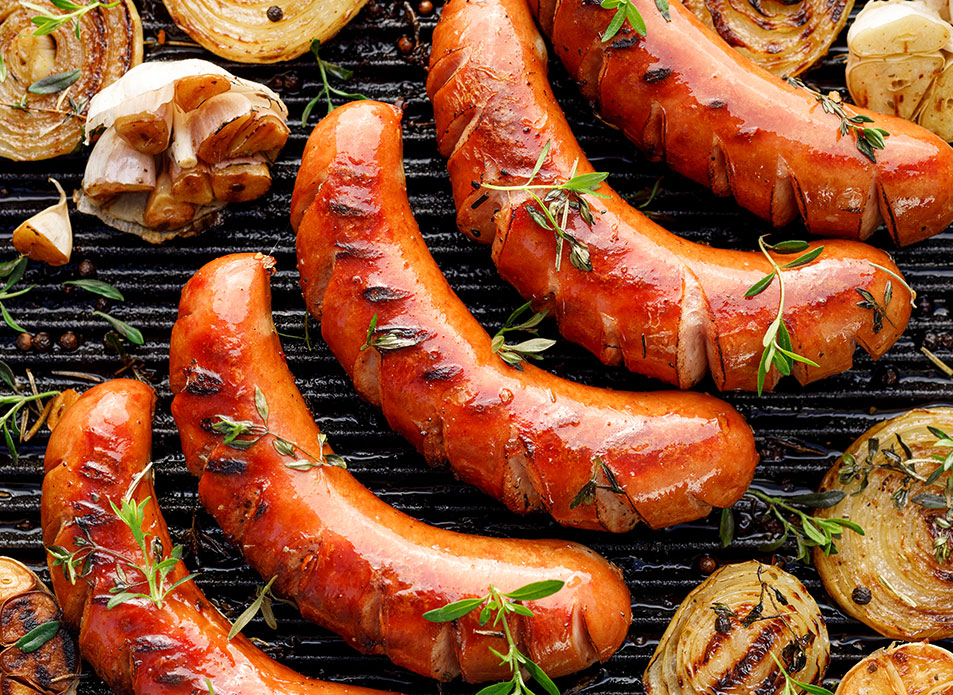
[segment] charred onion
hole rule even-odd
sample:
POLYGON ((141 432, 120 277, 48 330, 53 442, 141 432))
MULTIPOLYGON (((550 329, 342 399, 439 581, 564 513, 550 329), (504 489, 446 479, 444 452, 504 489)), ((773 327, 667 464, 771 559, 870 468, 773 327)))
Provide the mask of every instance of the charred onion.
POLYGON ((270 63, 289 60, 304 54, 310 47, 312 40, 326 41, 357 15, 367 0, 296 0, 278 5, 271 0, 163 0, 174 22, 207 50, 225 59, 248 63, 270 63))
POLYGON ((815 551, 814 560, 825 587, 845 612, 886 636, 897 639, 938 639, 953 636, 953 604, 949 599, 953 586, 953 566, 951 562, 953 481, 945 468, 953 463, 953 442, 942 433, 953 432, 953 407, 914 410, 874 426, 853 443, 825 477, 820 490, 840 490, 847 494, 837 505, 817 512, 820 517, 843 516, 864 527, 865 535, 847 534, 838 545, 838 553, 827 556, 815 551))
POLYGON ((705 24, 741 53, 775 74, 789 77, 801 74, 823 58, 846 23, 855 0, 715 0, 687 0, 686 6, 705 24))
POLYGON ((923 643, 897 644, 877 650, 857 663, 841 680, 835 695, 894 695, 898 693, 936 695, 953 692, 953 654, 939 646, 923 643))
MULTIPOLYGON (((75 150, 81 142, 86 109, 93 96, 142 60, 142 30, 139 16, 131 0, 110 9, 98 8, 85 13, 78 21, 78 36, 71 21, 66 23, 49 35, 34 36, 36 27, 31 21, 38 11, 24 7, 16 0, 0 0, 0 57, 6 70, 6 77, 0 83, 0 156, 16 160, 40 160, 67 154, 75 150), (53 81, 50 93, 37 93, 40 80, 53 81), (56 76, 62 76, 63 89, 58 89, 56 76)), ((35 4, 56 16, 64 13, 47 0, 36 0, 35 4)), ((41 86, 39 92, 49 91, 41 86)))
POLYGON ((0 652, 0 692, 12 695, 73 695, 76 691, 79 678, 80 661, 73 638, 61 625, 61 612, 53 596, 33 572, 18 561, 0 556, 0 652))
POLYGON ((829 642, 826 626, 817 605, 799 580, 776 567, 751 561, 722 567, 686 597, 664 633, 643 677, 644 686, 649 695, 699 695, 713 693, 759 693, 766 695, 783 692, 786 681, 773 657, 777 658, 791 677, 801 682, 815 684, 821 681, 829 662, 829 642))

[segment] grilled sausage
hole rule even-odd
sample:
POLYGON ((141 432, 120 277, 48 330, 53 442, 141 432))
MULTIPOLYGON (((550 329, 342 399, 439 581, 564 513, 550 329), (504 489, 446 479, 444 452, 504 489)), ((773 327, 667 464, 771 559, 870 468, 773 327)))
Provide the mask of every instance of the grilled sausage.
POLYGON ((529 541, 469 536, 427 526, 386 505, 341 468, 328 466, 293 471, 302 450, 323 458, 331 455, 287 368, 271 318, 269 275, 274 260, 256 253, 222 257, 199 270, 184 289, 171 344, 171 388, 176 395, 172 406, 190 471, 200 477, 199 495, 204 505, 263 578, 277 577, 274 590, 297 603, 303 615, 334 631, 360 651, 385 654, 397 664, 424 675, 446 680, 460 674, 470 682, 498 678, 507 673, 488 647, 506 651, 503 639, 482 633, 475 614, 445 625, 428 622, 421 614, 453 601, 484 595, 491 584, 507 592, 539 579, 565 580, 566 587, 550 597, 528 604, 535 615, 515 622, 520 649, 552 676, 567 674, 609 657, 624 639, 631 618, 629 595, 617 569, 584 546, 555 540, 529 541), (233 448, 213 427, 221 414, 233 420, 265 425, 259 402, 267 403, 267 435, 247 448, 233 448), (295 443, 295 456, 279 444, 276 435, 295 443))
MULTIPOLYGON (((551 308, 565 337, 579 343, 610 364, 623 363, 630 369, 685 388, 698 382, 709 368, 718 388, 755 390, 763 338, 780 305, 778 281, 756 296, 745 298, 746 291, 772 269, 761 254, 714 249, 679 239, 641 214, 605 185, 601 190, 608 198, 587 197, 595 216, 590 227, 578 212, 571 213, 566 229, 588 246, 592 271, 578 270, 565 260, 556 272, 554 234, 537 223, 530 212, 534 204, 526 191, 486 191, 480 184, 524 185, 547 142, 552 147, 533 183, 565 183, 577 162, 579 175, 593 171, 556 102, 546 76, 545 47, 523 0, 448 0, 435 33, 427 88, 434 106, 439 146, 448 161, 460 229, 479 241, 493 244, 493 257, 501 275, 539 308, 551 308)), ((850 368, 857 343, 878 358, 896 341, 910 317, 910 293, 873 263, 899 273, 887 254, 855 242, 827 241, 820 257, 810 264, 784 272, 786 289, 784 317, 795 351, 821 365, 794 364, 793 373, 803 384, 850 368), (882 316, 860 295, 867 292, 884 310, 882 316), (892 301, 887 302, 887 283, 892 282, 892 301)), ((780 374, 772 368, 765 384, 770 389, 780 374)))
POLYGON ((953 150, 936 135, 909 121, 848 105, 847 116, 859 114, 874 120, 861 126, 888 130, 884 150, 873 150, 874 162, 859 150, 855 133, 840 134, 841 118, 824 110, 816 94, 776 77, 736 51, 679 3, 672 3, 668 22, 650 0, 631 0, 646 22, 646 35, 643 39, 628 26, 605 44, 600 38, 615 13, 587 0, 530 0, 531 6, 560 59, 605 120, 615 125, 651 158, 664 159, 671 168, 723 196, 733 195, 739 204, 778 227, 801 217, 810 233, 864 240, 883 222, 896 244, 909 244, 941 232, 953 221, 953 150))
POLYGON ((363 397, 382 408, 390 424, 433 463, 449 462, 456 474, 519 512, 542 508, 564 525, 622 532, 643 521, 656 528, 707 516, 712 506, 729 507, 745 492, 758 460, 751 430, 734 408, 705 394, 675 392, 639 394, 600 389, 567 381, 524 362, 521 371, 507 365, 491 350, 491 340, 449 286, 428 251, 410 210, 404 182, 399 110, 385 104, 363 101, 340 107, 314 129, 305 152, 292 205, 296 217, 298 262, 306 304, 321 324, 322 334, 363 397), (375 315, 377 336, 403 337, 405 348, 362 350, 369 324, 375 315), (595 467, 600 487, 594 490, 590 482, 595 467), (593 496, 580 504, 587 483, 593 496), (613 493, 609 480, 616 481, 621 490, 613 493))
MULTIPOLYGON (((129 526, 120 520, 109 503, 119 506, 127 492, 137 504, 144 502, 142 527, 154 563, 157 541, 165 558, 173 546, 156 501, 151 475, 144 475, 151 455, 151 423, 155 397, 151 387, 134 380, 114 380, 94 387, 68 409, 50 439, 46 454, 42 499, 43 539, 48 548, 59 546, 69 552, 78 552, 77 572, 88 571, 71 584, 65 568, 50 556, 49 567, 56 596, 70 625, 79 630, 79 645, 83 656, 117 695, 260 695, 273 692, 289 695, 385 695, 379 691, 320 682, 303 676, 272 660, 241 634, 229 641, 229 623, 190 580, 169 591, 160 604, 148 599, 131 599, 110 609, 107 604, 123 581, 138 582, 142 576, 119 559, 142 565, 146 562, 129 526)), ((167 588, 188 575, 181 560, 164 581, 167 588)))

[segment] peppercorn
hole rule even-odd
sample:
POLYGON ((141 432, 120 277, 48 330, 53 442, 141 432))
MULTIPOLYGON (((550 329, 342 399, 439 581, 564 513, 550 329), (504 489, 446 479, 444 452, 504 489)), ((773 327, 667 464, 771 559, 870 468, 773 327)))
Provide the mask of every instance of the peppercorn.
POLYGON ((699 568, 701 572, 707 575, 713 573, 717 568, 717 562, 710 556, 707 555, 700 558, 699 563, 699 568))
POLYGON ((294 93, 300 91, 302 84, 300 76, 295 72, 289 72, 284 74, 283 79, 283 86, 285 91, 294 93))
POLYGON ((397 46, 401 54, 405 55, 409 55, 413 51, 415 46, 413 40, 408 37, 404 36, 398 41, 397 46))
POLYGON ((732 626, 731 619, 723 615, 719 615, 716 620, 715 624, 715 628, 718 633, 723 634, 727 634, 731 632, 732 626))
POLYGON ((433 11, 433 3, 429 0, 421 0, 418 5, 418 13, 421 15, 426 16, 430 15, 433 11))
POLYGON ((76 334, 72 332, 66 332, 59 337, 59 345, 65 350, 71 351, 77 349, 79 346, 79 340, 76 334))
POLYGON ((283 17, 283 10, 278 5, 274 5, 269 7, 266 13, 268 19, 272 22, 276 22, 280 21, 283 17))
POLYGON ((851 596, 853 602, 858 605, 867 605, 872 599, 872 594, 870 589, 865 586, 858 586, 853 589, 851 596))
POLYGON ((898 383, 900 376, 898 370, 893 366, 889 364, 879 364, 874 370, 871 381, 874 386, 891 386, 898 383))
POLYGON ((96 272, 95 266, 91 261, 87 260, 83 260, 78 267, 78 273, 81 278, 89 278, 95 276, 96 272))
POLYGON ((32 346, 35 351, 42 353, 49 351, 52 347, 52 340, 50 334, 46 332, 40 332, 35 335, 32 340, 32 346))
POLYGON ((95 306, 96 310, 102 312, 107 312, 111 309, 111 304, 109 300, 104 297, 99 297, 96 299, 95 306))
POLYGON ((918 296, 915 302, 915 304, 917 311, 920 315, 927 316, 933 313, 935 307, 933 300, 925 296, 918 296))
POLYGON ((939 337, 937 333, 933 331, 927 331, 924 335, 921 345, 928 350, 933 351, 937 349, 939 342, 939 337))
POLYGON ((23 332, 18 335, 16 341, 16 345, 19 350, 24 351, 29 351, 32 346, 32 337, 29 333, 23 332))

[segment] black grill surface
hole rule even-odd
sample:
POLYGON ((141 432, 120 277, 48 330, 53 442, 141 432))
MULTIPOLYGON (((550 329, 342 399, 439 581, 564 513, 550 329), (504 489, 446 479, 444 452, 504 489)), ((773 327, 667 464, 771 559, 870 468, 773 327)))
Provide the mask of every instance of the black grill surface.
MULTIPOLYGON (((308 129, 294 123, 290 141, 274 169, 274 189, 256 203, 230 206, 226 224, 199 237, 155 246, 102 226, 96 219, 74 212, 74 261, 59 270, 32 263, 24 282, 37 284, 32 292, 9 303, 12 314, 29 332, 48 331, 55 341, 65 331, 77 332, 85 341, 76 351, 19 352, 13 331, 0 324, 0 356, 21 376, 30 367, 41 388, 87 387, 86 382, 54 372, 73 371, 110 377, 121 364, 102 344, 107 327, 90 314, 96 297, 78 290, 66 291, 61 281, 76 278, 80 261, 92 261, 100 278, 118 287, 127 298, 110 311, 143 331, 146 345, 131 350, 154 374, 159 397, 154 451, 159 499, 176 541, 187 544, 187 565, 201 574, 196 583, 233 619, 252 600, 259 578, 226 543, 213 520, 197 507, 194 479, 187 474, 170 410, 167 351, 181 287, 208 260, 236 251, 266 251, 277 257, 279 271, 273 279, 275 319, 281 333, 302 335, 304 308, 298 288, 288 211, 293 183, 308 129)), ((621 536, 561 529, 546 516, 519 517, 443 470, 433 470, 389 427, 378 411, 360 400, 312 324, 313 350, 300 340, 284 339, 289 363, 324 432, 361 482, 394 506, 429 523, 458 531, 512 537, 559 537, 586 543, 621 567, 632 593, 634 619, 627 641, 608 663, 559 680, 564 693, 642 693, 640 678, 663 630, 686 593, 705 578, 698 563, 708 555, 723 563, 765 556, 756 550, 767 535, 745 502, 738 505, 740 540, 725 551, 719 547, 716 514, 700 522, 658 532, 640 529, 621 536)), ((762 458, 758 478, 783 486, 814 488, 839 451, 887 412, 953 399, 953 384, 918 351, 923 343, 953 362, 953 325, 947 304, 953 288, 953 236, 950 232, 893 254, 920 298, 907 332, 878 364, 859 352, 852 371, 803 388, 787 379, 773 395, 723 394, 753 424, 762 458)), ((396 49, 400 38, 415 35, 408 4, 373 1, 323 52, 323 58, 355 70, 346 90, 405 105, 404 131, 407 177, 412 206, 431 250, 456 292, 491 333, 522 300, 497 277, 486 248, 469 243, 456 229, 445 163, 436 150, 431 108, 424 92, 424 63, 437 14, 419 18, 420 48, 407 58, 396 49)), ((650 207, 672 231, 699 242, 750 249, 768 225, 739 208, 636 154, 620 136, 597 119, 556 62, 550 67, 555 90, 586 152, 623 195, 635 197, 663 175, 660 193, 650 207)), ((292 608, 277 605, 278 631, 270 631, 259 618, 247 629, 271 655, 310 676, 412 693, 473 693, 478 687, 430 682, 394 666, 385 658, 359 655, 335 635, 302 620, 292 608)), ((44 438, 23 447, 19 463, 0 453, 0 553, 14 555, 47 577, 40 528, 40 490, 44 438)), ((86 158, 76 155, 46 162, 0 164, 0 223, 5 241, 18 222, 55 200, 46 177, 53 175, 69 190, 79 185, 86 158)), ((832 636, 831 686, 859 657, 888 642, 835 608, 812 567, 788 563, 822 606, 832 636)), ((607 368, 579 348, 561 339, 543 365, 561 376, 595 385, 634 390, 660 389, 661 385, 617 368, 607 368)), ((295 120, 321 85, 313 59, 308 56, 281 66, 223 65, 240 76, 271 83, 281 91, 295 120)), ((158 0, 146 0, 142 10, 147 41, 164 30, 170 40, 183 40, 158 0)), ((844 37, 810 79, 825 88, 843 87, 844 37)), ((196 46, 147 46, 147 60, 210 56, 196 46)), ((95 675, 85 676, 80 695, 100 695, 108 691, 95 675)), ((803 238, 803 230, 795 225, 781 234, 803 238)), ((558 338, 553 322, 546 323, 542 334, 558 338)), ((0 261, 14 256, 6 245, 0 261)))

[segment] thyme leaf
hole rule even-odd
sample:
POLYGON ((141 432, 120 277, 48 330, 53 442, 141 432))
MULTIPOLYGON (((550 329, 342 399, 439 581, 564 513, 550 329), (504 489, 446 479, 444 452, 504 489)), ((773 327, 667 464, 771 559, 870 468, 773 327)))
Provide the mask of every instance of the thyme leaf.
POLYGON ((505 342, 505 335, 510 332, 517 331, 523 331, 536 334, 538 326, 548 314, 548 309, 533 314, 530 318, 520 323, 516 323, 531 307, 531 303, 527 302, 512 312, 503 325, 492 338, 491 345, 492 352, 497 355, 508 365, 522 371, 522 362, 526 359, 542 360, 542 352, 556 344, 555 340, 536 338, 511 345, 505 342))
POLYGON ((779 659, 773 652, 769 652, 772 659, 785 679, 785 683, 780 695, 798 695, 798 690, 814 695, 834 695, 833 692, 822 686, 805 683, 792 678, 779 659))
POLYGON ((255 616, 261 611, 267 625, 272 629, 278 628, 271 610, 271 587, 278 577, 275 575, 263 586, 258 586, 256 590, 256 597, 253 601, 233 623, 228 634, 228 640, 231 640, 240 633, 255 616))
POLYGON ((868 116, 860 114, 849 115, 838 93, 833 91, 826 95, 809 86, 799 78, 793 77, 784 77, 785 81, 793 87, 803 89, 813 95, 820 104, 825 113, 832 114, 841 119, 838 130, 843 137, 851 133, 855 134, 857 150, 872 162, 876 163, 876 150, 885 150, 885 138, 889 137, 889 132, 882 128, 867 126, 875 121, 868 116))
POLYGON ((570 510, 582 505, 589 506, 595 502, 597 491, 600 489, 609 491, 615 494, 625 495, 625 491, 619 484, 615 475, 598 454, 593 459, 593 466, 590 479, 583 485, 574 497, 570 504, 570 510), (598 479, 600 471, 606 480, 606 484, 599 484, 598 479))
POLYGON ((381 352, 393 351, 417 345, 427 337, 425 333, 416 329, 401 327, 396 327, 385 329, 377 329, 378 316, 375 312, 368 326, 365 343, 361 346, 360 351, 364 351, 371 348, 375 348, 381 352))
POLYGON ((558 580, 546 580, 529 584, 510 592, 502 592, 491 584, 486 595, 479 598, 463 599, 424 613, 423 617, 432 622, 441 623, 456 620, 480 608, 478 619, 480 626, 490 625, 501 630, 498 634, 507 642, 508 650, 505 654, 490 648, 491 652, 500 659, 501 665, 509 668, 512 674, 509 680, 485 687, 476 695, 533 695, 522 673, 523 668, 539 684, 548 695, 559 695, 559 691, 551 679, 541 668, 518 649, 507 619, 508 615, 533 616, 532 611, 521 602, 538 600, 550 596, 563 588, 565 582, 558 580))
POLYGON ((357 93, 349 93, 336 88, 330 85, 328 78, 329 73, 338 80, 347 81, 353 76, 353 71, 325 61, 319 56, 320 40, 316 39, 312 41, 310 49, 316 60, 323 86, 317 95, 306 105, 301 118, 301 126, 305 127, 314 108, 323 98, 326 102, 326 115, 330 114, 335 107, 331 99, 331 94, 349 100, 366 100, 367 96, 357 93))
POLYGON ((70 0, 51 0, 51 3, 57 8, 68 12, 63 15, 51 13, 47 8, 34 3, 21 0, 20 4, 24 7, 38 12, 38 15, 31 18, 31 22, 38 27, 33 31, 33 36, 41 36, 51 34, 63 25, 73 21, 75 36, 80 39, 80 31, 79 20, 87 13, 98 8, 108 9, 118 6, 122 0, 117 0, 111 3, 105 3, 97 1, 87 4, 79 4, 70 0))
POLYGON ((43 399, 57 397, 61 391, 53 390, 42 392, 37 391, 31 376, 32 393, 22 393, 12 369, 4 362, 0 361, 0 378, 11 390, 12 394, 0 394, 0 427, 7 450, 14 462, 19 461, 19 454, 16 445, 17 441, 26 441, 42 425, 47 413, 43 403, 43 399), (28 419, 22 419, 24 410, 31 412, 37 419, 33 426, 27 432, 28 419))

